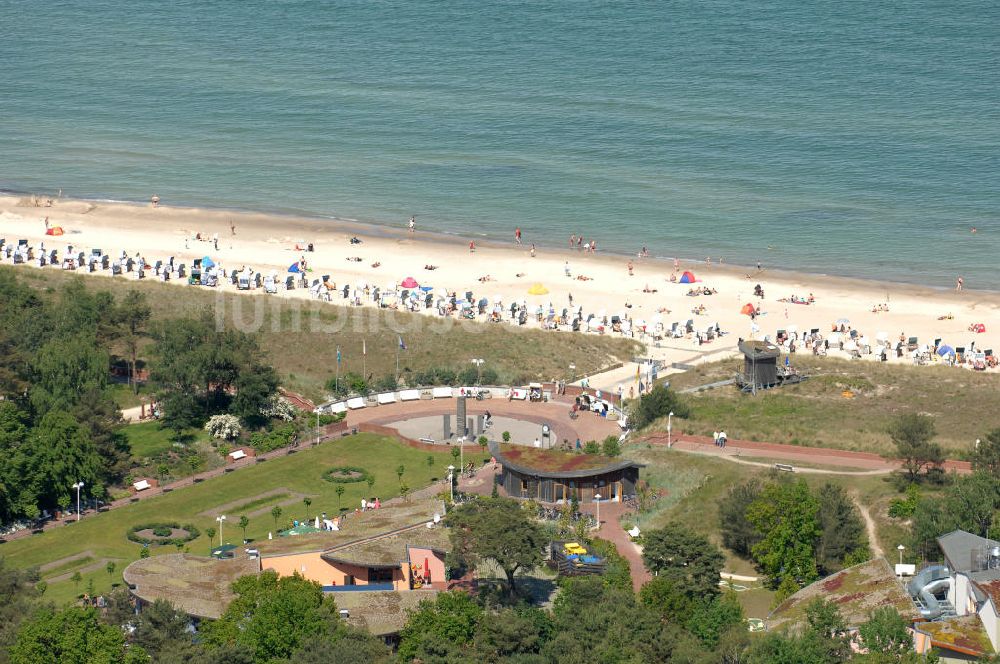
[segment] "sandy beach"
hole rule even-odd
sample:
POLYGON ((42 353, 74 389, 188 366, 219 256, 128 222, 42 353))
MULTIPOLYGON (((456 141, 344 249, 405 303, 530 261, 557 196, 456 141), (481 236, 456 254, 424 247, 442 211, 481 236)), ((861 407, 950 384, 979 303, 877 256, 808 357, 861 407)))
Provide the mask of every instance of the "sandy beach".
MULTIPOLYGON (((407 231, 407 219, 399 219, 399 230, 323 220, 217 210, 59 199, 49 207, 33 207, 25 197, 0 195, 0 236, 13 245, 20 239, 64 253, 68 244, 83 252, 98 247, 111 256, 141 254, 149 264, 172 257, 190 266, 193 260, 208 255, 227 270, 251 267, 265 274, 275 271, 284 279, 290 265, 305 258, 311 280, 327 274, 339 287, 361 281, 384 288, 411 276, 421 284, 491 300, 500 295, 505 304, 526 299, 530 312, 539 305, 560 311, 572 301, 585 314, 624 315, 650 323, 659 313, 666 327, 692 319, 698 331, 716 323, 726 335, 699 346, 697 338, 667 338, 656 344, 647 337, 648 357, 687 364, 724 357, 734 352, 739 338, 762 338, 795 325, 801 333, 817 328, 827 335, 838 319, 873 340, 880 332, 894 342, 900 337, 917 337, 922 345, 939 338, 955 348, 1000 349, 997 327, 1000 293, 969 290, 959 292, 912 285, 783 272, 765 264, 762 270, 681 261, 677 275, 688 269, 699 279, 694 285, 672 283, 673 262, 580 252, 567 248, 538 248, 532 257, 530 236, 509 244, 479 244, 470 252, 469 240, 423 232, 418 217, 414 234, 407 231), (755 322, 739 311, 748 301, 761 308, 755 322), (65 230, 61 237, 46 236, 45 220, 65 230), (688 296, 691 287, 707 287, 718 291, 714 295, 688 296), (809 298, 815 301, 808 305, 778 301, 784 298, 809 298), (529 288, 542 283, 549 293, 530 296, 529 288), (973 323, 985 323, 984 334, 968 330, 973 323), (757 283, 764 289, 765 298, 753 297, 757 283), (691 313, 699 305, 706 307, 702 315, 691 313), (295 249, 312 243, 314 252, 295 249), (879 305, 888 305, 888 311, 871 311, 879 305)), ((309 297, 307 289, 280 290, 278 296, 309 297)), ((622 380, 636 371, 627 367, 608 381, 622 380)), ((913 363, 908 355, 894 361, 913 363)), ((335 295, 333 303, 347 303, 335 295)), ((236 290, 229 283, 219 287, 236 290)))

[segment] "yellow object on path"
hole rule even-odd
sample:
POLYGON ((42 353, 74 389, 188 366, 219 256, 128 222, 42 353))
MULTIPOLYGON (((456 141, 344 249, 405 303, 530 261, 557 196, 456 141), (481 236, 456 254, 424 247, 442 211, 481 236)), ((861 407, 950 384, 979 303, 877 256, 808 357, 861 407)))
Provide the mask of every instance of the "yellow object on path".
POLYGON ((539 283, 535 283, 528 289, 528 294, 533 295, 545 295, 550 292, 543 284, 539 283))

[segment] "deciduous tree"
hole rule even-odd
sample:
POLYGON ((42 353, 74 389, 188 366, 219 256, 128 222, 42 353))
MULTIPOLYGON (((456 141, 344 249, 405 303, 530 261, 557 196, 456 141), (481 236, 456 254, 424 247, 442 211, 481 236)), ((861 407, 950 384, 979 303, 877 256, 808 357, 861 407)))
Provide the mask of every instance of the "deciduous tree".
POLYGON ((410 662, 417 658, 429 658, 432 662, 456 649, 461 650, 471 644, 483 618, 483 611, 467 593, 460 591, 453 591, 439 594, 434 600, 423 600, 416 611, 412 613, 400 636, 399 656, 401 662, 410 662))
POLYGON ((712 598, 717 594, 720 574, 724 564, 724 557, 721 551, 704 537, 679 524, 671 524, 659 530, 647 531, 644 536, 643 559, 647 568, 658 576, 674 581, 676 589, 690 597, 712 598))
POLYGON ((819 503, 803 479, 796 482, 780 482, 768 485, 747 510, 747 519, 759 532, 761 539, 751 548, 754 559, 775 586, 788 579, 799 585, 810 583, 819 576, 814 555, 814 545, 821 533, 818 515, 819 503))
POLYGON ((289 656, 310 637, 332 634, 338 620, 333 599, 324 595, 319 585, 298 575, 279 577, 270 569, 258 575, 242 577, 233 583, 232 589, 237 596, 219 619, 205 628, 205 640, 209 645, 222 646, 242 645, 253 651, 255 662, 265 662, 289 656))
POLYGON ((521 569, 531 569, 542 562, 545 539, 543 531, 514 500, 505 498, 481 498, 461 505, 447 515, 454 556, 463 563, 473 565, 480 560, 493 560, 506 574, 509 592, 513 594, 515 587, 515 574, 521 569))
POLYGON ((68 664, 127 664, 149 660, 140 647, 134 646, 126 651, 124 635, 121 630, 101 623, 95 610, 91 608, 69 607, 58 611, 47 609, 39 610, 22 624, 10 653, 10 661, 14 664, 39 664, 45 662, 56 662, 68 664))

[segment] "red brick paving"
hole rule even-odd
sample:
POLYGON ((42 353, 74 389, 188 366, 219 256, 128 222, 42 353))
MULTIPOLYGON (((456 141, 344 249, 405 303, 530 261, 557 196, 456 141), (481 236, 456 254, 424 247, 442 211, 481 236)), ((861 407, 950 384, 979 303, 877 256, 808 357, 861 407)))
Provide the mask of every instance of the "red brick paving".
MULTIPOLYGON (((694 451, 721 455, 754 456, 795 462, 854 468, 866 470, 894 470, 900 468, 900 462, 871 453, 825 448, 809 447, 729 439, 725 448, 716 447, 709 436, 674 435, 671 442, 674 448, 686 451, 694 451)), ((971 472, 971 464, 964 461, 948 460, 943 464, 944 470, 965 473, 971 472)), ((642 437, 639 441, 657 445, 667 445, 667 434, 656 433, 642 437)))

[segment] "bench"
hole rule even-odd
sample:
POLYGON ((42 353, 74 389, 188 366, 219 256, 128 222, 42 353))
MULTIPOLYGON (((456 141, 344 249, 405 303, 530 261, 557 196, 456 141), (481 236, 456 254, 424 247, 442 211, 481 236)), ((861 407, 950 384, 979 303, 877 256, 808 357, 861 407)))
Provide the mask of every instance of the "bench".
POLYGON ((775 469, 780 471, 787 472, 794 472, 794 468, 792 465, 780 463, 774 464, 775 469))

